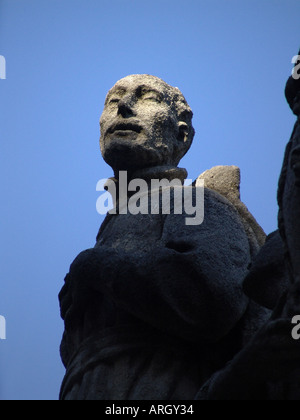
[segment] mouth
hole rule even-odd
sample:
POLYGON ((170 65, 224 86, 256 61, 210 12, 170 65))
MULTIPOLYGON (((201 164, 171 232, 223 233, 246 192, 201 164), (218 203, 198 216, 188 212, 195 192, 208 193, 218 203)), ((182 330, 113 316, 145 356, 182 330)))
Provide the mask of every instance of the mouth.
POLYGON ((129 123, 118 123, 109 128, 108 133, 112 134, 113 133, 119 132, 120 133, 125 133, 125 134, 130 132, 141 133, 142 129, 142 127, 137 124, 129 123))

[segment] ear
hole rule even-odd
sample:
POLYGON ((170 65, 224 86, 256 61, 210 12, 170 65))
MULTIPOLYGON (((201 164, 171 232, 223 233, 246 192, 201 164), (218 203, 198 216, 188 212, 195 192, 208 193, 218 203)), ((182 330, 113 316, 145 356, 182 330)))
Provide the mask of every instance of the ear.
POLYGON ((178 138, 177 136, 178 141, 182 143, 186 143, 188 141, 189 129, 187 123, 183 122, 185 121, 180 121, 178 124, 179 131, 178 134, 178 138))

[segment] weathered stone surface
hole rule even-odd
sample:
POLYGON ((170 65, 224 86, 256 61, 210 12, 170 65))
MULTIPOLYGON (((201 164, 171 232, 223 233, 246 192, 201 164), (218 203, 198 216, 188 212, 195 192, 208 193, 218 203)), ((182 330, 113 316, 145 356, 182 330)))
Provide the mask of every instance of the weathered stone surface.
POLYGON ((150 167, 169 165, 176 166, 189 149, 194 138, 194 130, 191 122, 193 113, 179 89, 170 86, 162 80, 156 77, 147 75, 132 75, 121 80, 108 92, 103 113, 100 120, 101 130, 100 146, 104 159, 116 172, 122 170, 133 171, 150 167))
POLYGON ((240 200, 240 184, 241 180, 240 169, 236 166, 217 166, 206 171, 199 176, 196 185, 199 179, 203 179, 205 182, 205 187, 216 191, 220 194, 227 198, 230 202, 234 203, 238 200, 240 200))
POLYGON ((278 230, 269 235, 264 246, 263 246, 256 259, 254 259, 251 269, 244 282, 244 289, 246 294, 261 305, 270 309, 275 309, 280 297, 286 293, 290 285, 290 281, 284 257, 284 245, 278 230))
POLYGON ((213 190, 225 197, 231 202, 239 213, 252 246, 253 250, 258 250, 265 242, 266 238, 266 234, 245 205, 240 198, 240 188, 241 176, 240 169, 235 166, 218 166, 206 171, 197 178, 196 185, 198 180, 205 180, 205 187, 213 190))
MULTIPOLYGON (((67 371, 62 385, 60 398, 68 400, 141 399, 149 400, 224 399, 269 399, 280 394, 280 386, 267 387, 270 380, 282 384, 283 379, 299 365, 299 344, 291 339, 291 322, 288 316, 283 317, 282 305, 270 319, 270 311, 260 305, 275 307, 276 294, 287 288, 275 266, 283 261, 280 248, 280 259, 273 251, 280 247, 272 236, 258 253, 265 240, 265 234, 239 198, 240 173, 237 167, 214 168, 202 175, 208 186, 205 191, 205 215, 203 224, 188 227, 185 212, 178 214, 172 208, 170 214, 119 214, 125 202, 116 201, 117 214, 107 216, 99 232, 95 247, 81 253, 72 263, 60 295, 61 315, 65 322, 65 330, 61 347, 61 355, 67 371), (255 303, 244 293, 243 282, 253 264, 245 286, 250 295, 259 283, 263 290, 254 294, 255 303), (269 296, 273 272, 277 275, 275 291, 269 296), (261 283, 265 266, 269 276, 266 284, 261 283)), ((119 81, 108 94, 101 120, 101 149, 104 159, 113 167, 116 189, 120 189, 119 171, 127 171, 129 180, 142 178, 149 187, 152 179, 180 179, 180 186, 188 172, 178 167, 179 161, 188 150, 193 140, 192 111, 179 90, 152 76, 135 74, 119 81)), ((197 197, 197 187, 192 186, 193 198, 197 197)), ((289 289, 289 302, 296 302, 289 289)), ((176 188, 171 188, 171 196, 176 194, 176 188)))
POLYGON ((300 281, 300 225, 299 221, 300 209, 300 124, 298 119, 291 140, 287 148, 287 150, 283 173, 281 179, 281 189, 279 193, 280 214, 279 216, 281 224, 281 233, 285 244, 289 259, 289 265, 292 277, 296 280, 300 281))
MULTIPOLYGON (((85 318, 77 341, 72 343, 71 353, 76 355, 69 369, 63 395, 65 399, 77 399, 84 394, 91 398, 96 398, 95 389, 83 380, 84 374, 92 378, 94 384, 101 384, 101 392, 97 386, 97 395, 104 399, 193 399, 201 385, 213 371, 210 364, 225 363, 243 337, 243 329, 238 325, 248 308, 248 300, 242 290, 242 282, 251 259, 249 242, 238 214, 226 199, 207 189, 205 196, 207 215, 203 224, 197 227, 185 225, 184 215, 121 215, 113 216, 100 236, 96 247, 81 254, 71 266, 68 282, 73 291, 78 290, 79 296, 73 295, 74 302, 71 312, 64 314, 66 325, 74 326, 74 317, 85 318), (91 345, 99 349, 98 353, 91 352, 87 354, 81 336, 89 329, 91 345), (108 326, 109 342, 97 333, 108 326), (80 378, 77 389, 72 381, 76 370, 80 378), (111 367, 106 360, 111 351, 114 363, 111 367), (123 370, 133 373, 128 378, 122 375, 123 370), (97 370, 92 367, 91 360, 97 360, 97 370)), ((61 294, 62 303, 66 298, 61 294)))

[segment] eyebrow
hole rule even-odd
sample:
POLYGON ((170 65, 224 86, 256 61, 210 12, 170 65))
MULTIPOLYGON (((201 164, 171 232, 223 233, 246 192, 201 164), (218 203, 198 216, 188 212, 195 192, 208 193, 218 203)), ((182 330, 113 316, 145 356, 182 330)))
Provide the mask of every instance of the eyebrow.
POLYGON ((162 96, 162 93, 157 90, 157 89, 150 86, 144 85, 143 85, 138 88, 139 89, 142 91, 144 90, 147 92, 145 93, 152 92, 153 92, 160 96, 162 96))
MULTIPOLYGON (((124 96, 128 89, 120 87, 115 87, 117 88, 112 88, 112 89, 108 94, 106 98, 105 104, 107 104, 110 99, 113 95, 117 95, 124 96)), ((142 85, 137 88, 136 87, 136 92, 140 91, 141 93, 144 89, 146 92, 144 93, 153 92, 162 98, 162 93, 160 92, 155 88, 148 85, 142 85)))
POLYGON ((108 94, 106 98, 105 105, 113 95, 119 95, 121 96, 125 94, 126 93, 126 89, 125 88, 117 87, 118 88, 113 88, 108 94))

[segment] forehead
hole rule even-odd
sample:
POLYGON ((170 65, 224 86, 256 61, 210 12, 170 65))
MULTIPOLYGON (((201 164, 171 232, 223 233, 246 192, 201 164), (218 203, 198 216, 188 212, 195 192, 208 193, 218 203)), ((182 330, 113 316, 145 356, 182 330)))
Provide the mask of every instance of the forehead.
POLYGON ((158 91, 159 93, 166 94, 168 93, 168 85, 160 79, 148 76, 137 75, 139 76, 129 76, 117 82, 109 92, 107 96, 117 93, 123 94, 127 92, 133 92, 139 89, 144 88, 144 89, 158 91))

